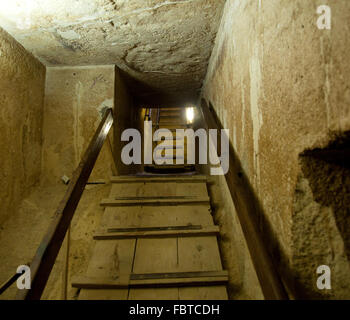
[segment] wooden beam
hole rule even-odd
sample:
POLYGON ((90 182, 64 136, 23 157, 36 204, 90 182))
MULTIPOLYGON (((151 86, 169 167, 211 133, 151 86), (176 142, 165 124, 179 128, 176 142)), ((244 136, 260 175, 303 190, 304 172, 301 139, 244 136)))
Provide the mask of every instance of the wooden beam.
POLYGON ((123 200, 107 199, 103 199, 100 204, 102 206, 138 206, 142 205, 161 206, 167 206, 186 205, 193 204, 191 205, 205 204, 209 204, 210 200, 206 195, 201 197, 192 197, 180 199, 175 199, 171 198, 165 199, 166 198, 160 199, 143 199, 123 200))
POLYGON ((133 280, 157 279, 172 278, 183 278, 204 277, 217 277, 228 276, 228 271, 226 270, 221 270, 219 271, 198 271, 178 272, 156 273, 144 273, 140 274, 136 273, 131 273, 130 275, 130 279, 133 280))
POLYGON ((208 226, 198 229, 177 229, 163 230, 141 231, 119 232, 100 232, 95 234, 94 237, 95 240, 106 240, 117 239, 138 238, 154 238, 159 237, 157 238, 174 237, 188 237, 193 236, 197 237, 202 236, 219 235, 219 226, 208 226))
POLYGON ((184 176, 186 175, 181 176, 171 175, 164 175, 158 176, 154 175, 150 175, 148 176, 132 176, 134 177, 126 176, 115 176, 111 177, 111 182, 114 183, 138 183, 142 182, 147 183, 159 183, 170 182, 187 183, 192 182, 190 183, 201 182, 205 182, 207 181, 207 177, 202 175, 192 175, 184 176))
POLYGON ((114 183, 143 183, 163 183, 167 182, 186 183, 206 182, 207 181, 207 177, 202 175, 180 176, 157 176, 151 175, 153 176, 135 176, 131 177, 127 176, 115 176, 111 177, 111 182, 114 183))
POLYGON ((156 231, 160 231, 179 230, 197 230, 202 229, 202 225, 196 225, 188 224, 190 225, 178 226, 174 226, 150 227, 135 227, 115 228, 111 227, 107 229, 107 232, 134 232, 156 231))
POLYGON ((78 167, 75 171, 65 194, 56 211, 48 230, 39 246, 31 264, 31 271, 32 281, 30 290, 18 290, 15 298, 19 300, 28 299, 40 299, 52 269, 70 223, 92 170, 104 142, 113 123, 112 109, 108 109, 105 114, 78 167))
POLYGON ((128 276, 120 276, 120 279, 115 280, 106 278, 79 276, 73 277, 72 282, 73 287, 84 289, 123 289, 127 288, 168 287, 204 286, 213 285, 225 285, 228 281, 228 272, 224 270, 223 271, 187 272, 156 274, 131 274, 128 276))

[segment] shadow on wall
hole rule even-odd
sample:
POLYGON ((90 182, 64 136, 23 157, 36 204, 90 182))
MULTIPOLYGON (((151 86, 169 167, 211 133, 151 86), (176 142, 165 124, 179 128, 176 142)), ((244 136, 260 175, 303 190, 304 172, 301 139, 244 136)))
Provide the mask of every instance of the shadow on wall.
POLYGON ((350 132, 348 131, 334 137, 326 148, 320 149, 306 150, 299 157, 301 170, 295 192, 292 237, 292 260, 295 276, 299 282, 305 284, 298 291, 302 298, 313 298, 319 294, 324 298, 331 298, 348 299, 350 295, 350 280, 348 276, 350 269, 349 263, 350 257, 350 132), (320 291, 316 286, 317 275, 316 270, 318 266, 324 264, 328 265, 332 273, 332 290, 320 291))
POLYGON ((350 260, 350 130, 337 138, 324 149, 317 149, 305 151, 301 156, 301 164, 304 175, 309 181, 315 201, 324 206, 332 208, 336 223, 345 245, 345 250, 348 260, 350 260))
MULTIPOLYGON (((229 169, 234 172, 233 183, 235 187, 236 199, 233 200, 236 210, 241 210, 244 212, 249 212, 256 220, 260 229, 264 244, 270 254, 273 263, 278 271, 290 298, 299 299, 324 299, 325 295, 315 290, 310 291, 308 287, 305 284, 305 279, 297 277, 292 265, 290 259, 282 249, 277 239, 277 237, 272 227, 267 218, 261 203, 258 198, 256 193, 248 178, 246 173, 245 173, 239 158, 231 143, 230 144, 230 158, 233 154, 233 159, 229 161, 234 167, 229 169)), ((222 124, 215 111, 213 105, 209 101, 209 108, 220 128, 223 128, 222 124)), ((206 100, 202 99, 201 103, 206 103, 206 100)), ((317 281, 312 279, 313 283, 317 281)))
MULTIPOLYGON (((231 143, 229 144, 230 152, 230 172, 232 169, 233 177, 234 192, 237 194, 233 200, 236 211, 241 210, 243 214, 248 214, 254 217, 260 230, 264 244, 271 256, 273 264, 278 271, 282 279, 282 282, 286 285, 286 279, 290 279, 292 278, 290 270, 287 263, 288 259, 284 255, 269 223, 266 218, 261 204, 246 174, 243 169, 241 162, 231 143)), ((222 124, 211 102, 209 102, 209 109, 220 129, 223 129, 222 124)), ((203 98, 201 102, 207 104, 207 103, 203 98)), ((217 153, 221 153, 219 149, 217 153)))

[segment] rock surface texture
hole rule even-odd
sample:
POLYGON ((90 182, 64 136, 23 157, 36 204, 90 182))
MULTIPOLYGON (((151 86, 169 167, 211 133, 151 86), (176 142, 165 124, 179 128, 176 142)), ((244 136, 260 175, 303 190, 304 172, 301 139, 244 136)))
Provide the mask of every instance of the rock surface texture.
MULTIPOLYGON (((47 68, 45 107, 43 126, 42 179, 46 180, 51 183, 60 183, 62 175, 72 176, 91 140, 101 120, 101 114, 104 108, 112 108, 114 103, 114 66, 101 66, 97 67, 67 67, 61 68, 51 67, 47 68)), ((108 141, 103 146, 90 178, 90 182, 99 179, 107 179, 111 176, 112 156, 111 146, 108 141)), ((111 132, 110 137, 114 136, 111 132)))
POLYGON ((258 218, 264 234, 270 234, 268 243, 291 291, 301 298, 329 297, 334 298, 350 298, 349 262, 349 201, 348 160, 350 120, 350 66, 348 57, 350 48, 348 32, 350 25, 350 2, 346 0, 334 1, 301 0, 289 2, 279 0, 267 1, 252 1, 228 0, 225 5, 224 13, 204 84, 202 97, 213 106, 224 127, 230 129, 230 139, 242 168, 263 212, 258 218), (316 269, 321 264, 329 265, 332 273, 332 290, 319 290, 316 285, 317 276, 316 269), (322 4, 328 4, 332 10, 332 30, 320 30, 317 26, 317 7, 322 4))
POLYGON ((29 51, 47 66, 65 66, 115 64, 138 82, 137 93, 143 87, 148 98, 150 89, 160 94, 164 99, 179 98, 179 92, 183 101, 194 98, 200 88, 203 80, 221 16, 225 0, 149 0, 145 1, 133 0, 64 0, 60 1, 42 0, 32 0, 30 1, 13 1, 0 5, 0 24, 29 51))
POLYGON ((0 27, 0 147, 0 224, 15 211, 22 197, 28 194, 32 186, 39 181, 41 169, 42 127, 45 84, 45 67, 30 54, 0 27))

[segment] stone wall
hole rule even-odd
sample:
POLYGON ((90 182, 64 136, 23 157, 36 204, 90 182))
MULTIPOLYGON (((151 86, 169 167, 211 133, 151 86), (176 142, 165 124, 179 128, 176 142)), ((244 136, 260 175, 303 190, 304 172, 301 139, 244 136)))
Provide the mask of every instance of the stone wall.
POLYGON ((45 80, 45 67, 9 35, 0 28, 0 147, 0 224, 16 210, 20 201, 40 179, 41 165, 42 131, 42 122, 45 80))
MULTIPOLYGON (((42 159, 43 167, 43 182, 58 183, 63 175, 70 177, 80 161, 101 120, 101 113, 105 107, 114 107, 114 66, 92 66, 90 67, 51 67, 47 68, 45 103, 44 122, 44 127, 43 131, 44 143, 42 159)), ((107 139, 104 144, 90 178, 91 182, 97 179, 109 179, 113 172, 113 164, 111 146, 113 142, 113 133, 110 133, 111 145, 107 139)))
POLYGON ((137 116, 137 110, 134 106, 134 102, 129 92, 124 80, 123 74, 117 66, 115 69, 115 98, 114 117, 115 121, 114 140, 114 153, 118 174, 128 174, 134 172, 138 168, 133 165, 126 165, 122 162, 121 157, 122 148, 129 142, 121 142, 121 137, 124 130, 130 128, 135 128, 139 129, 139 122, 137 116))
MULTIPOLYGON (((349 195, 344 164, 333 162, 335 153, 318 152, 329 156, 303 157, 307 151, 332 149, 339 139, 347 140, 350 127, 350 65, 348 59, 350 40, 347 33, 350 27, 350 3, 346 0, 335 1, 319 0, 285 2, 280 0, 264 1, 227 0, 223 16, 203 87, 202 96, 215 110, 225 128, 230 129, 230 140, 241 163, 243 173, 247 178, 257 198, 263 214, 257 218, 269 244, 274 259, 292 296, 307 298, 325 297, 332 298, 350 298, 349 261, 347 254, 349 231, 341 227, 340 220, 349 223, 349 213, 346 209, 339 213, 339 205, 346 208, 349 195), (332 273, 332 290, 318 290, 316 286, 316 267, 321 264, 330 265, 332 273), (318 16, 315 9, 322 4, 329 4, 332 10, 332 30, 318 30, 316 23, 318 16), (336 205, 319 194, 331 192, 340 196, 336 205), (331 178, 333 170, 336 187, 331 183, 319 187, 321 182, 331 178), (316 167, 323 174, 317 180, 312 173, 316 167), (331 159, 330 169, 325 171, 319 168, 328 168, 331 159)), ((342 151, 347 148, 344 141, 342 151)))

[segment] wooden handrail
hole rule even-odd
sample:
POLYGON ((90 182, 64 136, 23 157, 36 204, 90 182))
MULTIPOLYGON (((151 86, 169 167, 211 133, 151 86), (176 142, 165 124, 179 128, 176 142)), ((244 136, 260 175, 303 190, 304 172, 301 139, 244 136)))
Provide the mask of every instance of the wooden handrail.
MULTIPOLYGON (((256 208, 247 194, 238 190, 242 184, 234 170, 237 166, 235 163, 235 157, 232 145, 230 143, 229 158, 229 169, 225 177, 243 231, 253 264, 263 292, 265 299, 272 300, 287 300, 288 296, 276 269, 273 263, 255 219, 254 215, 256 208)), ((218 129, 218 141, 221 141, 221 133, 222 125, 216 114, 214 109, 210 109, 204 100, 199 109, 203 123, 209 129, 218 129)), ((218 142, 217 153, 221 154, 220 145, 218 142)))
POLYGON ((29 300, 40 299, 52 269, 68 228, 73 217, 77 206, 79 202, 84 189, 104 142, 113 123, 113 118, 112 109, 107 109, 101 122, 85 153, 70 182, 67 190, 55 213, 53 220, 50 225, 47 232, 39 246, 30 266, 31 270, 31 289, 17 290, 16 300, 29 300))
MULTIPOLYGON (((0 295, 5 292, 8 288, 14 284, 23 273, 16 273, 14 274, 0 285, 0 295)), ((24 265, 29 266, 30 266, 30 264, 29 262, 24 265)))

